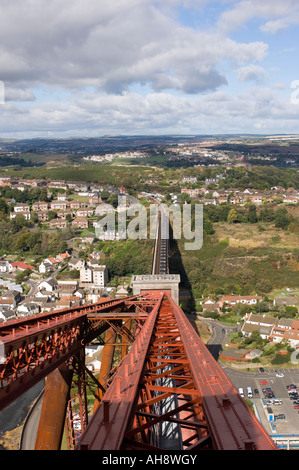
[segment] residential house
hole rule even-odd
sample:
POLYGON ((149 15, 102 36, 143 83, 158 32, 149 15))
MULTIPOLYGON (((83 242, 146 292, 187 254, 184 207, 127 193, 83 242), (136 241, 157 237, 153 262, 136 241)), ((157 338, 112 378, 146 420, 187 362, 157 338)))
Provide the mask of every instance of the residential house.
POLYGON ((1 298, 0 299, 0 306, 1 306, 6 309, 6 308, 10 308, 13 309, 17 306, 21 299, 20 292, 14 291, 8 291, 4 293, 3 293, 1 298))
POLYGON ((202 304, 203 312, 213 312, 220 313, 220 306, 218 302, 214 302, 212 299, 208 298, 209 299, 204 300, 202 304))
POLYGON ((101 198, 97 195, 93 195, 89 200, 89 202, 88 200, 89 205, 96 205, 102 203, 102 202, 101 198))
POLYGON ((44 262, 51 265, 54 268, 59 266, 59 260, 53 257, 49 257, 45 259, 44 262))
POLYGON ((44 290, 48 292, 52 292, 56 289, 57 285, 57 281, 53 278, 48 278, 48 279, 43 281, 38 284, 38 289, 41 290, 39 291, 44 290))
POLYGON ((215 199, 208 198, 203 200, 205 206, 206 205, 218 205, 218 200, 214 198, 215 199))
POLYGON ((78 217, 72 221, 72 228, 78 229, 79 228, 83 229, 88 228, 88 220, 86 218, 82 217, 78 217))
POLYGON ((285 335, 286 331, 290 330, 292 326, 293 322, 293 319, 281 317, 278 321, 277 325, 275 325, 272 331, 270 338, 270 340, 276 343, 278 343, 285 340, 285 335))
POLYGON ((68 263, 69 268, 73 270, 79 270, 85 267, 85 261, 79 258, 75 257, 71 257, 68 263))
POLYGON ((94 242, 95 238, 97 238, 95 234, 94 233, 90 233, 86 234, 86 235, 82 237, 82 242, 85 243, 93 243, 93 240, 94 242))
POLYGON ((60 262, 66 261, 70 259, 71 257, 71 255, 67 252, 60 254, 56 256, 57 261, 60 262))
POLYGON ((0 272, 3 273, 9 273, 11 270, 11 266, 9 262, 4 260, 0 260, 0 272))
POLYGON ((57 196, 57 200, 60 201, 66 201, 68 200, 68 196, 67 193, 59 193, 57 196))
POLYGON ((92 217, 94 213, 94 209, 90 208, 84 208, 82 209, 78 209, 76 212, 76 217, 81 218, 92 217))
POLYGON ((70 201, 69 205, 70 209, 75 210, 86 207, 86 203, 82 201, 78 200, 72 200, 74 201, 70 201))
POLYGON ((67 228, 67 223, 65 219, 52 219, 49 223, 50 229, 63 229, 67 228))
POLYGON ((197 182, 198 178, 197 177, 193 177, 187 176, 189 177, 183 177, 183 183, 188 183, 193 184, 197 182))
POLYGON ((38 212, 36 213, 39 221, 44 222, 42 221, 47 221, 49 218, 48 213, 45 211, 40 211, 42 212, 38 212))
POLYGON ((50 206, 51 208, 51 210, 66 210, 67 206, 67 205, 65 201, 53 201, 50 206))
POLYGON ((125 285, 122 285, 118 286, 115 294, 115 297, 118 298, 124 297, 128 295, 130 288, 129 286, 124 284, 125 285))
POLYGON ((78 281, 76 280, 60 280, 58 281, 57 282, 57 286, 58 290, 63 291, 67 290, 68 291, 75 292, 78 288, 78 281))
POLYGON ((277 307, 293 306, 297 306, 295 305, 298 304, 298 301, 295 296, 283 296, 285 297, 275 298, 273 301, 273 305, 277 307))
POLYGON ((58 188, 66 190, 68 189, 68 184, 64 181, 56 181, 52 180, 54 181, 48 182, 47 187, 50 188, 58 188))
POLYGON ((192 189, 185 188, 181 189, 181 194, 186 194, 190 196, 191 197, 196 197, 200 195, 201 191, 199 188, 195 189, 192 189))
POLYGON ((40 311, 40 307, 39 305, 35 303, 26 302, 18 306, 17 310, 19 314, 23 316, 27 316, 39 313, 40 311))
POLYGON ((14 207, 14 212, 17 213, 28 213, 30 212, 30 208, 28 204, 26 203, 16 203, 16 205, 14 207))
POLYGON ((249 296, 229 295, 224 295, 218 300, 221 309, 223 309, 223 304, 227 304, 231 306, 236 305, 239 303, 249 305, 255 305, 260 301, 262 301, 262 296, 249 296))
POLYGON ((270 339, 273 328, 278 325, 278 319, 274 317, 270 317, 263 315, 250 314, 246 319, 241 329, 243 336, 248 337, 252 334, 253 331, 259 331, 260 335, 263 339, 270 339))
POLYGON ((30 208, 28 204, 18 203, 14 206, 14 211, 10 213, 10 218, 11 220, 15 218, 18 215, 23 215, 27 221, 31 219, 30 208))
POLYGON ((96 260, 105 259, 105 253, 101 251, 95 250, 90 254, 91 258, 96 260))
POLYGON ((30 271, 34 270, 34 266, 29 265, 21 261, 17 261, 19 262, 11 262, 10 264, 12 273, 13 272, 18 271, 22 271, 30 270, 30 271))
POLYGON ((60 219, 66 219, 66 216, 69 215, 72 217, 73 217, 73 212, 71 210, 65 209, 67 210, 62 210, 57 212, 57 217, 60 219))
POLYGON ((9 309, 2 309, 4 310, 0 310, 0 322, 4 322, 16 319, 16 314, 13 310, 9 309))
POLYGON ((285 339, 287 340, 291 347, 296 348, 298 348, 299 344, 299 320, 293 320, 292 324, 290 329, 286 330, 285 335, 285 339))
POLYGON ((48 211, 48 203, 41 201, 39 202, 37 202, 33 203, 32 208, 33 211, 37 212, 41 211, 42 212, 48 211))
POLYGON ((39 272, 42 274, 44 274, 53 270, 53 268, 52 264, 45 260, 39 265, 39 272))
POLYGON ((104 203, 97 206, 95 210, 95 215, 99 217, 100 217, 107 214, 115 211, 112 205, 104 203))

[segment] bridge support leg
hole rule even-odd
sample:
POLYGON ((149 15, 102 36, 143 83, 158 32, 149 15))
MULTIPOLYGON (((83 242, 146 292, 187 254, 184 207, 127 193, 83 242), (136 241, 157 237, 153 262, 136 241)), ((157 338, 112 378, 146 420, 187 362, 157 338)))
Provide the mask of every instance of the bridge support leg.
POLYGON ((36 442, 35 446, 35 450, 60 450, 65 421, 65 416, 72 380, 73 371, 69 368, 66 362, 47 376, 43 402, 36 442))
MULTIPOLYGON (((121 355, 122 359, 125 357, 128 351, 128 349, 129 345, 122 345, 121 350, 121 355)), ((124 326, 125 330, 131 331, 131 320, 129 319, 125 321, 124 326)), ((127 340, 128 341, 127 335, 124 333, 122 336, 122 341, 124 344, 127 340)))
MULTIPOLYGON (((98 379, 101 385, 105 386, 107 377, 111 369, 113 360, 114 351, 115 349, 116 333, 113 328, 109 328, 106 332, 105 337, 105 345, 103 350, 102 357, 100 373, 98 379)), ((102 389, 98 388, 97 393, 100 399, 102 399, 103 395, 102 389)), ((95 400, 93 413, 96 410, 99 404, 99 400, 95 400)))

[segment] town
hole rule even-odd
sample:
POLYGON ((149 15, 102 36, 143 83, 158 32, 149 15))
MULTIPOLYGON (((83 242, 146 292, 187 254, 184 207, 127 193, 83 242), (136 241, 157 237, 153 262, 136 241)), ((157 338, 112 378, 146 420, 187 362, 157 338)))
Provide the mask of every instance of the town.
MULTIPOLYGON (((2 206, 2 220, 6 218, 17 227, 15 231, 20 234, 14 246, 6 251, 3 245, 1 251, 0 270, 1 274, 0 321, 5 322, 20 317, 97 302, 112 297, 120 297, 131 292, 130 277, 118 278, 119 284, 110 283, 112 274, 106 264, 111 268, 104 251, 98 248, 95 230, 97 223, 109 210, 116 211, 121 210, 117 206, 118 196, 126 196, 128 200, 147 202, 153 197, 160 202, 182 204, 197 202, 207 207, 228 207, 227 215, 232 213, 230 207, 256 209, 270 211, 266 208, 297 207, 299 200, 299 190, 292 187, 275 186, 265 190, 256 190, 252 188, 223 188, 223 183, 228 177, 226 169, 202 180, 188 173, 176 182, 170 181, 166 187, 159 187, 161 191, 157 191, 157 179, 146 181, 147 190, 152 185, 152 192, 146 191, 135 192, 136 199, 131 196, 132 192, 123 187, 105 184, 63 180, 25 179, 0 175, 0 186, 2 206), (56 246, 65 249, 61 252, 48 250, 46 257, 32 255, 32 249, 28 248, 29 238, 33 237, 34 229, 38 229, 40 233, 58 235, 67 233, 63 245, 56 246), (16 245, 19 249, 19 256, 15 251, 16 245), (179 190, 173 193, 173 186, 179 190)), ((292 296, 273 300, 267 312, 269 326, 267 336, 263 331, 264 320, 256 320, 254 330, 260 331, 261 337, 274 342, 286 342, 295 349, 299 343, 299 322, 295 318, 285 318, 286 311, 277 309, 278 302, 283 302, 282 309, 292 307, 294 316, 298 313, 298 297, 292 296), (275 315, 271 318, 271 306, 275 315)), ((215 294, 213 300, 200 300, 196 304, 204 315, 216 314, 224 317, 230 307, 236 305, 253 306, 253 310, 244 309, 244 327, 241 331, 244 338, 249 337, 251 330, 247 328, 248 320, 246 315, 259 315, 258 306, 263 304, 264 296, 220 295, 215 300, 215 294)), ((112 233, 108 232, 102 241, 111 242, 119 240, 117 229, 112 233)))

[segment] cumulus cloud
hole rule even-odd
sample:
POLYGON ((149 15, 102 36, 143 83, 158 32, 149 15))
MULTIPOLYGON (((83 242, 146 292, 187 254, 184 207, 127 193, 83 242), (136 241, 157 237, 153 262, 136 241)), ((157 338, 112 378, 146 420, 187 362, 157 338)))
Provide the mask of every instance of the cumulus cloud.
POLYGON ((234 6, 224 11, 220 17, 218 24, 221 30, 225 32, 229 32, 240 28, 249 21, 254 18, 266 19, 266 24, 261 26, 261 30, 275 32, 288 22, 285 18, 290 18, 296 16, 298 20, 299 6, 297 0, 284 0, 283 2, 280 0, 243 0, 235 2, 234 6))
POLYGON ((243 82, 253 81, 257 83, 265 83, 268 79, 267 73, 265 71, 261 66, 250 64, 250 65, 242 67, 237 70, 238 79, 243 82))
POLYGON ((197 31, 181 25, 171 17, 166 15, 151 0, 121 0, 96 2, 92 0, 66 0, 62 3, 57 0, 49 2, 45 0, 15 0, 11 2, 4 0, 5 6, 2 11, 0 23, 0 59, 2 80, 16 87, 21 82, 29 87, 38 85, 61 86, 71 89, 80 87, 93 86, 110 93, 121 93, 135 82, 149 83, 154 90, 171 89, 192 94, 217 88, 226 83, 226 78, 218 67, 219 63, 224 60, 241 63, 264 59, 267 49, 266 43, 238 43, 220 35, 197 31))
POLYGON ((263 89, 260 96, 258 88, 237 96, 229 87, 230 72, 236 73, 239 80, 244 83, 263 85, 268 79, 263 62, 270 52, 266 41, 243 41, 230 38, 230 32, 244 25, 253 18, 261 18, 264 32, 277 31, 284 26, 286 18, 295 17, 298 0, 242 0, 238 1, 206 0, 66 0, 1 0, 0 35, 0 80, 5 83, 6 103, 1 106, 0 121, 2 135, 25 133, 29 135, 99 135, 109 133, 169 133, 234 132, 243 127, 252 130, 256 122, 269 124, 298 122, 298 107, 274 99, 274 89, 263 89), (212 5, 216 10, 214 28, 189 27, 187 21, 180 22, 179 13, 184 7, 200 14, 212 5))

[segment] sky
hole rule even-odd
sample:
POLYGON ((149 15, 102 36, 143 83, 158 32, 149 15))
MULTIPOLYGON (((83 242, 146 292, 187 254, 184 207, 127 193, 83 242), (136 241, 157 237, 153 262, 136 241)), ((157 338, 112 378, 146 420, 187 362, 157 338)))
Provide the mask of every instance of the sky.
POLYGON ((216 134, 299 134, 299 0, 57 0, 0 0, 0 138, 30 138, 99 137, 105 135, 152 135, 175 134, 187 135, 216 134))

